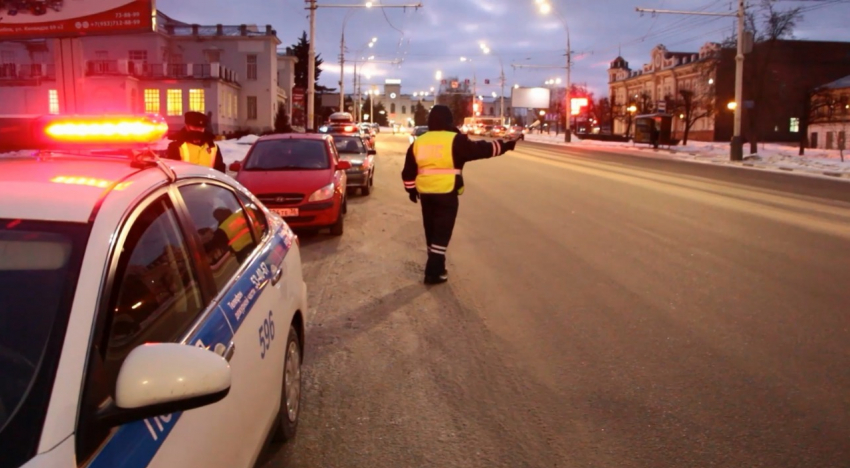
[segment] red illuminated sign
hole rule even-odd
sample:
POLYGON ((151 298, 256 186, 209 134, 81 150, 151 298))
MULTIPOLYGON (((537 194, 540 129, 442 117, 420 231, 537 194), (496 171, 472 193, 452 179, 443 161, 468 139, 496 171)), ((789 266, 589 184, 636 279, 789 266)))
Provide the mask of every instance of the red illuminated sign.
POLYGON ((589 103, 588 98, 571 98, 571 115, 578 115, 583 107, 587 107, 589 103))
POLYGON ((81 36, 154 31, 154 0, 55 0, 50 2, 42 1, 18 2, 0 2, 0 39, 74 37, 81 36))

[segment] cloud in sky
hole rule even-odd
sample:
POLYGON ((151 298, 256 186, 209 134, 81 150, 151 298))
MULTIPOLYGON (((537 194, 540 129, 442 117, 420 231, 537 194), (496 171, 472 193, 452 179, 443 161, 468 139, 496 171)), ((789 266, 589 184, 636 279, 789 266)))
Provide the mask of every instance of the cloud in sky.
MULTIPOLYGON (((474 73, 486 94, 497 90, 500 70, 504 69, 507 94, 511 85, 538 86, 548 79, 565 75, 566 27, 556 16, 543 16, 537 11, 535 0, 382 0, 385 5, 422 4, 423 8, 352 9, 318 8, 316 49, 326 61, 320 83, 337 88, 339 73, 338 57, 341 34, 344 22, 348 61, 374 36, 379 42, 368 52, 381 61, 403 60, 402 65, 376 64, 371 81, 378 85, 386 78, 400 78, 405 92, 427 89, 435 85, 434 74, 439 69, 445 75, 471 79, 474 73), (484 55, 478 45, 483 41, 491 50, 491 55, 484 55), (460 56, 470 57, 472 62, 460 62, 460 56), (527 65, 552 68, 526 68, 518 65, 527 65), (488 86, 482 84, 485 78, 492 83, 488 86)), ((704 42, 721 40, 732 33, 735 19, 692 16, 638 14, 634 7, 729 12, 730 1, 688 0, 551 0, 566 21, 574 54, 572 81, 588 84, 598 94, 607 94, 607 65, 620 51, 635 69, 648 61, 649 50, 660 43, 675 51, 697 51, 704 42)), ((158 8, 180 21, 203 24, 272 24, 284 46, 293 44, 309 26, 308 13, 302 0, 242 0, 238 2, 218 0, 158 0, 158 8)), ((850 3, 825 3, 821 8, 806 12, 794 35, 800 39, 850 41, 846 20, 850 15, 850 3)), ((812 1, 782 1, 779 7, 814 6, 812 1)), ((361 0, 318 0, 318 4, 360 4, 361 0)), ((347 91, 351 89, 351 68, 346 64, 347 91)))

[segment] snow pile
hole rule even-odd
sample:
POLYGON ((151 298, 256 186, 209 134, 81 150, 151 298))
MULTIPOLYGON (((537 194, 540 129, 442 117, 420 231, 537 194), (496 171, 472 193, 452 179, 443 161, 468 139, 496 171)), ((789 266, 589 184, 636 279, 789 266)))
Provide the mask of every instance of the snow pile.
POLYGON ((237 140, 238 144, 245 145, 251 145, 259 139, 259 136, 255 135, 247 135, 242 137, 237 140))
MULTIPOLYGON (((729 160, 729 143, 692 141, 685 146, 661 147, 657 150, 646 144, 636 144, 632 142, 610 142, 594 140, 583 140, 574 136, 571 143, 564 143, 564 135, 527 133, 525 137, 526 141, 564 146, 607 148, 614 150, 626 150, 633 154, 654 157, 674 158, 679 160, 773 170, 780 170, 798 173, 850 178, 850 152, 845 152, 845 161, 841 162, 839 150, 806 149, 806 156, 798 156, 798 147, 785 144, 759 144, 758 154, 746 155, 744 162, 734 162, 729 160)), ((749 145, 745 143, 745 153, 749 151, 749 145)))
POLYGON ((244 160, 250 147, 249 145, 239 142, 243 139, 237 140, 225 140, 216 142, 222 153, 222 157, 226 165, 229 166, 232 162, 244 160))

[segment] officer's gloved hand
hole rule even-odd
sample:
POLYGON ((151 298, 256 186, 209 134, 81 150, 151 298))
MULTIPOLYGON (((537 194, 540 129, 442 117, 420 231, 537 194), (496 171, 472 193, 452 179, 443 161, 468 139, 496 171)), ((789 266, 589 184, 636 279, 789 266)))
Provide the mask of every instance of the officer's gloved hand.
POLYGON ((410 189, 412 190, 408 190, 409 196, 410 201, 414 203, 418 203, 419 195, 417 190, 415 189, 410 189))
POLYGON ((514 150, 516 146, 517 142, 517 140, 508 140, 510 141, 501 142, 502 147, 503 149, 503 153, 505 152, 514 150))

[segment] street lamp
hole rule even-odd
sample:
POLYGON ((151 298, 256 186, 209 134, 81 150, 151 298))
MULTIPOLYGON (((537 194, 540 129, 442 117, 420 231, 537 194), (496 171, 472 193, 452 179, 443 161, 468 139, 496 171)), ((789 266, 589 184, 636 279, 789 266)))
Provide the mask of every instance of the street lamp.
POLYGON ((474 61, 470 58, 465 57, 461 57, 460 60, 463 62, 468 62, 472 65, 473 71, 473 104, 475 104, 475 97, 477 94, 477 83, 476 70, 474 61))
MULTIPOLYGON (((565 29, 567 38, 566 57, 566 105, 567 113, 571 107, 571 100, 570 96, 571 92, 571 53, 570 32, 568 24, 565 18, 561 15, 559 11, 553 8, 551 4, 546 0, 535 0, 539 7, 540 12, 545 15, 554 11, 562 23, 565 29)), ((571 142, 571 124, 569 115, 565 115, 565 129, 565 142, 571 142)))
MULTIPOLYGON (((502 57, 498 54, 495 55, 499 58, 500 68, 500 90, 501 94, 500 103, 500 117, 503 125, 505 120, 504 111, 504 90, 505 80, 503 62, 502 57)), ((480 46, 484 54, 490 54, 490 48, 484 42, 480 42, 480 46)))

